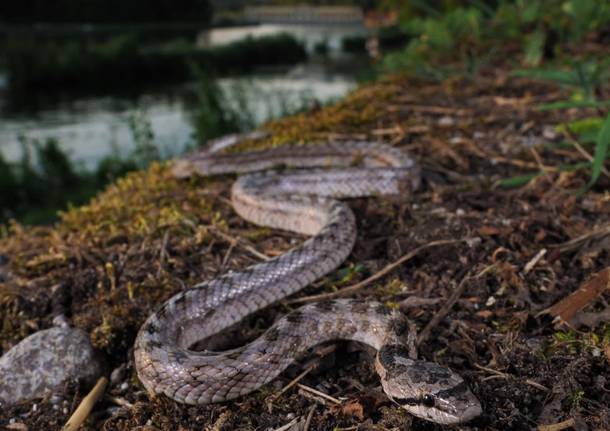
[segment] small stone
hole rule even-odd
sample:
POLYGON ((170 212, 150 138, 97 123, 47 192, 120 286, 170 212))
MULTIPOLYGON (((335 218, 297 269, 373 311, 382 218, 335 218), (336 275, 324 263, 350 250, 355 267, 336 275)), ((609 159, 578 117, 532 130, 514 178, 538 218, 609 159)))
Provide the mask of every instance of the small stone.
POLYGON ((124 364, 112 370, 110 377, 110 382, 111 386, 115 386, 122 382, 124 380, 125 376, 125 366, 124 364))
POLYGON ((51 404, 55 406, 58 405, 64 401, 64 398, 58 394, 53 394, 50 398, 49 400, 51 404))
POLYGON ((542 134, 544 138, 550 141, 553 141, 558 138, 558 134, 553 126, 544 126, 542 134))
POLYGON ((56 327, 39 331, 29 336, 16 345, 0 358, 0 404, 13 404, 23 400, 42 397, 47 393, 61 390, 67 382, 76 381, 86 384, 92 384, 102 373, 102 364, 91 346, 88 335, 79 329, 60 327, 56 327))
POLYGON ((454 125, 455 123, 455 121, 453 117, 447 116, 442 116, 438 121, 438 125, 442 127, 450 127, 454 125))

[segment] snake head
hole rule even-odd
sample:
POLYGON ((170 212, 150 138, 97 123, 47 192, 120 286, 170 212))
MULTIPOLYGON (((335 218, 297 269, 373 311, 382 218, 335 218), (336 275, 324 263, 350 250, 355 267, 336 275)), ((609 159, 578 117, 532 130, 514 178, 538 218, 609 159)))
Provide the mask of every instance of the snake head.
POLYGON ((479 401, 467 386, 462 377, 448 368, 432 362, 411 359, 408 355, 407 349, 403 346, 394 344, 383 346, 378 352, 376 362, 376 369, 381 378, 383 388, 389 398, 413 415, 440 424, 456 424, 469 421, 482 413, 482 409, 479 401))

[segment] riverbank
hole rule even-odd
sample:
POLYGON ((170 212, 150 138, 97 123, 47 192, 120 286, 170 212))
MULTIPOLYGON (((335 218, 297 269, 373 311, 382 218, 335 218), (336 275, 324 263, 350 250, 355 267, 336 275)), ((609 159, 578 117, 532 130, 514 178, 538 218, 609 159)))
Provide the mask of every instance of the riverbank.
MULTIPOLYGON (((29 73, 43 77, 43 88, 32 88, 22 97, 9 97, 13 90, 5 85, 5 92, 0 99, 0 161, 6 172, 0 179, 0 189, 7 191, 0 200, 0 221, 15 218, 26 223, 47 223, 54 220, 53 214, 68 203, 80 205, 108 181, 131 169, 147 166, 139 158, 142 134, 134 131, 136 123, 147 129, 146 147, 160 158, 172 157, 209 139, 225 133, 253 128, 265 121, 317 105, 322 105, 343 95, 369 70, 367 58, 340 53, 341 36, 361 29, 357 27, 340 28, 320 27, 313 37, 303 28, 286 28, 274 26, 235 27, 201 31, 191 35, 191 42, 182 44, 161 37, 171 31, 186 30, 173 25, 156 34, 155 28, 136 26, 130 36, 110 37, 110 31, 125 32, 125 27, 99 26, 89 35, 84 35, 83 30, 73 26, 45 41, 47 45, 32 47, 30 54, 38 63, 53 58, 53 64, 61 64, 62 70, 57 76, 45 66, 37 72, 28 66, 29 73), (220 68, 227 68, 237 58, 249 66, 238 73, 218 73, 211 64, 197 65, 189 60, 187 82, 176 82, 159 67, 152 76, 133 66, 138 59, 129 55, 130 50, 147 53, 151 50, 175 52, 177 46, 192 51, 218 53, 220 68), (113 66, 123 79, 105 80, 110 87, 96 84, 89 88, 87 82, 96 79, 99 73, 90 73, 79 81, 60 84, 70 76, 83 74, 83 70, 71 61, 78 57, 79 65, 90 67, 95 64, 75 54, 81 49, 105 52, 110 45, 120 47, 100 57, 113 66), (36 184, 63 185, 54 179, 54 162, 66 165, 77 180, 63 188, 53 187, 53 193, 38 193, 36 184), (276 64, 298 59, 306 48, 312 54, 317 43, 330 44, 325 55, 308 54, 307 59, 291 66, 276 64), (49 142, 55 145, 51 152, 59 156, 50 161, 44 156, 49 142), (292 46, 289 56, 282 53, 285 46, 292 46), (117 63, 117 50, 126 61, 117 63), (56 94, 55 86, 70 89, 56 94), (132 85, 127 74, 139 82, 132 85), (121 68, 129 69, 129 74, 120 73, 121 68), (64 51, 73 59, 66 62, 64 51), (86 95, 93 90, 97 95, 86 95)), ((33 32, 41 37, 46 33, 39 29, 33 32)), ((22 42, 29 38, 23 34, 18 40, 22 42)), ((112 71, 106 70, 105 77, 112 75, 112 71)))
MULTIPOLYGON (((424 187, 411 197, 352 201, 361 229, 354 253, 340 271, 348 276, 327 278, 302 294, 306 296, 355 284, 411 250, 416 257, 357 294, 401 309, 423 330, 457 290, 464 292, 422 341, 420 354, 458 369, 484 403, 485 416, 463 429, 517 429, 577 415, 593 427, 607 427, 608 410, 599 407, 583 416, 586 406, 607 406, 610 399, 592 377, 610 372, 610 359, 603 354, 610 339, 607 324, 580 332, 553 325, 542 311, 561 300, 606 267, 606 256, 596 233, 610 224, 610 205, 605 194, 610 181, 604 177, 584 197, 575 194, 590 179, 580 151, 563 147, 565 124, 578 124, 590 111, 539 111, 538 106, 565 99, 567 92, 551 84, 511 76, 499 69, 488 69, 475 80, 452 79, 439 84, 397 75, 360 89, 336 105, 276 121, 264 127, 272 133, 270 138, 243 144, 240 150, 301 142, 356 140, 384 140, 409 152, 423 168, 424 187), (583 400, 578 407, 560 408, 576 394, 583 400), (526 175, 540 172, 525 187, 513 188, 526 175), (509 379, 487 379, 492 372, 507 375, 509 379), (437 240, 447 240, 451 245, 434 247, 437 240), (413 297, 428 305, 412 307, 413 297), (550 253, 532 263, 542 249, 550 253)), ((315 409, 312 429, 353 426, 363 421, 383 428, 416 426, 421 431, 436 427, 413 419, 376 392, 377 381, 367 364, 366 350, 355 356, 340 347, 333 354, 341 371, 318 371, 300 381, 341 401, 338 405, 312 401, 300 391, 289 391, 276 399, 277 391, 291 379, 290 373, 240 402, 193 408, 175 404, 163 397, 150 401, 135 378, 130 350, 137 328, 161 301, 183 288, 220 271, 218 257, 230 255, 227 268, 238 270, 251 260, 249 246, 264 254, 277 254, 291 247, 290 237, 243 223, 225 201, 231 182, 226 178, 177 181, 171 177, 167 165, 153 164, 148 170, 127 175, 87 205, 67 211, 56 226, 26 229, 14 224, 4 232, 0 252, 9 258, 0 292, 3 327, 0 338, 3 350, 37 328, 50 326, 51 315, 46 312, 53 295, 49 287, 61 282, 70 292, 72 321, 90 334, 95 346, 104 352, 111 368, 122 368, 122 377, 112 383, 91 428, 130 429, 147 424, 192 427, 212 426, 221 419, 228 430, 255 425, 276 428, 315 409), (344 376, 359 380, 357 385, 347 385, 344 376), (116 407, 112 399, 124 399, 128 404, 116 407), (266 413, 269 400, 273 399, 273 414, 266 413), (214 252, 201 254, 200 249, 210 247, 214 252)), ((28 402, 0 412, 0 423, 16 420, 30 426, 65 422, 69 409, 55 409, 52 401, 43 401, 34 412, 28 402)), ((275 306, 264 319, 271 320, 284 306, 275 306)), ((592 299, 588 310, 593 311, 600 305, 592 299)))

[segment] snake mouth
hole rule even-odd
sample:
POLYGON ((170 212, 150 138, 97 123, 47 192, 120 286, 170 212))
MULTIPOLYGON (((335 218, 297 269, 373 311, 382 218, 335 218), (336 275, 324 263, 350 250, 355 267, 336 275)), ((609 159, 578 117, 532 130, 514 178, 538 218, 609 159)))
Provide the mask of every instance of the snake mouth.
POLYGON ((482 413, 482 409, 480 405, 473 405, 460 412, 449 412, 437 409, 429 409, 422 406, 403 406, 409 413, 417 417, 443 425, 453 425, 466 423, 481 415, 482 413))
POLYGON ((479 416, 483 413, 482 407, 479 405, 474 405, 472 406, 467 408, 462 414, 462 421, 460 422, 468 422, 479 416))

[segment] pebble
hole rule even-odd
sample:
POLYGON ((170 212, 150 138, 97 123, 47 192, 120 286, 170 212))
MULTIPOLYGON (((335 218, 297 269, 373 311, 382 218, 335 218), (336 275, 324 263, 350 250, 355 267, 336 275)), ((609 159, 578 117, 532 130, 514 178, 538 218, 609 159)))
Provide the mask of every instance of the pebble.
POLYGON ((442 127, 450 127, 454 125, 455 124, 455 120, 453 117, 449 116, 442 116, 438 121, 438 125, 442 127))
POLYGON ((103 366, 91 345, 87 334, 81 330, 67 327, 55 327, 39 331, 29 336, 16 345, 0 358, 0 404, 13 404, 24 400, 41 397, 50 392, 61 391, 66 383, 73 381, 77 381, 83 384, 91 384, 103 373, 103 366))

